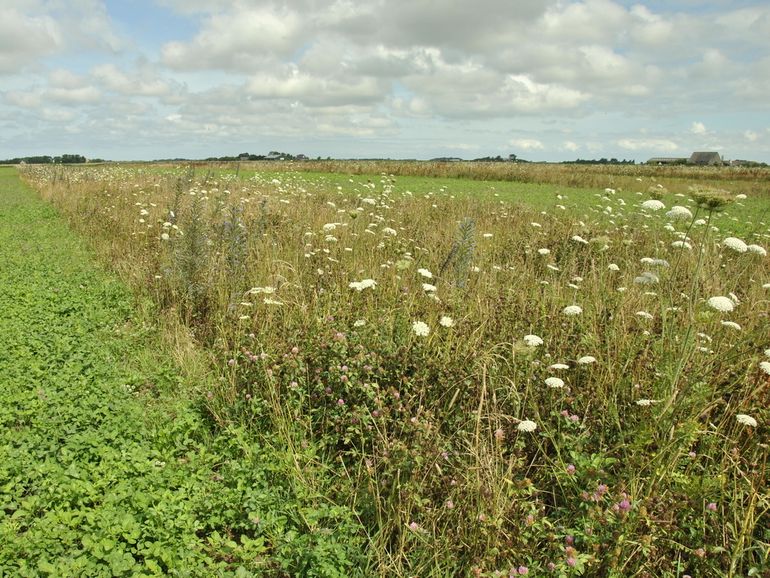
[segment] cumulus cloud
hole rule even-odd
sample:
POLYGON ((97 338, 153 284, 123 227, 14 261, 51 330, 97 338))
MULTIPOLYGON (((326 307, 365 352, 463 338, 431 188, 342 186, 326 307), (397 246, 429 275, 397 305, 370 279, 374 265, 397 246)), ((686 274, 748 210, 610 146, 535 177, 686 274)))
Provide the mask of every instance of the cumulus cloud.
POLYGON ((513 134, 538 136, 514 138, 509 145, 543 158, 585 151, 591 155, 616 156, 617 148, 643 155, 683 154, 693 146, 719 145, 744 151, 729 156, 770 155, 766 137, 766 96, 770 91, 770 7, 756 0, 739 3, 712 2, 708 11, 695 10, 690 0, 622 2, 617 0, 478 0, 474 2, 389 0, 155 0, 155 4, 177 12, 188 28, 170 29, 145 46, 143 33, 127 40, 112 20, 109 3, 99 0, 5 0, 0 28, 1 108, 18 132, 5 132, 6 143, 40 120, 73 131, 103 126, 117 134, 170 140, 223 142, 260 133, 267 138, 318 138, 340 143, 363 139, 384 146, 402 139, 415 143, 406 156, 418 156, 422 146, 438 153, 468 143, 483 150, 495 150, 513 134), (749 131, 721 129, 727 110, 749 131), (668 126, 686 127, 679 133, 668 133, 656 122, 662 118, 668 126), (691 120, 696 102, 698 121, 691 120))
POLYGON ((545 148, 543 143, 540 140, 528 138, 518 138, 509 140, 508 144, 513 147, 526 151, 537 150, 542 150, 545 148))
POLYGON ((679 150, 679 145, 671 140, 654 138, 627 138, 618 140, 616 144, 620 147, 626 150, 637 151, 642 150, 647 151, 651 150, 653 151, 657 150, 663 153, 670 153, 679 150))

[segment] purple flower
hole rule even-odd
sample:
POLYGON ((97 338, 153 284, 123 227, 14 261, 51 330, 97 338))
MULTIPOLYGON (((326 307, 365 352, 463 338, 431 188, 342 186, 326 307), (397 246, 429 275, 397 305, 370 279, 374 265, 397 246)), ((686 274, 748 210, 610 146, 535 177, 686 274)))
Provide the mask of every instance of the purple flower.
POLYGON ((569 464, 566 469, 567 473, 571 475, 575 473, 576 469, 576 468, 573 464, 569 464))
POLYGON ((716 512, 717 510, 717 504, 713 502, 712 502, 707 505, 707 510, 711 511, 712 512, 716 512))
POLYGON ((519 566, 517 570, 519 575, 527 575, 528 573, 529 572, 527 567, 522 565, 523 566, 519 566))

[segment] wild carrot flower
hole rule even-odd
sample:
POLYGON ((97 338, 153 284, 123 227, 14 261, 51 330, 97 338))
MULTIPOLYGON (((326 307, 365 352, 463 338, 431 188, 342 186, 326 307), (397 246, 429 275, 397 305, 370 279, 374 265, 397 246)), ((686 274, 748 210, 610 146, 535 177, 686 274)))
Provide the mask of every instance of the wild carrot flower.
POLYGON ((433 277, 433 275, 428 269, 422 268, 418 268, 420 269, 417 269, 418 274, 419 274, 424 277, 429 279, 433 277))
POLYGON ((756 244, 752 244, 747 246, 747 251, 752 253, 757 254, 763 257, 767 255, 767 251, 761 246, 756 244))
POLYGON ((592 364, 596 362, 596 358, 592 356, 583 356, 577 360, 577 364, 583 365, 592 364))
POLYGON ((685 207, 681 206, 673 206, 666 214, 667 217, 672 220, 692 220, 693 216, 690 210, 685 207))
POLYGON ((563 309, 563 313, 568 316, 576 316, 581 314, 582 313, 582 309, 580 306, 576 305, 571 305, 569 306, 568 306, 563 309))
POLYGON ((377 284, 375 280, 371 279, 365 279, 361 281, 354 281, 349 283, 349 287, 356 290, 360 292, 368 288, 374 288, 377 284))
POLYGON ((740 239, 733 237, 727 237, 722 241, 722 245, 736 252, 743 253, 747 252, 748 248, 746 243, 740 239))
POLYGON ((557 389, 563 388, 565 384, 563 380, 557 377, 549 377, 545 379, 545 384, 552 388, 559 388, 557 389))
POLYGON ((737 421, 741 424, 750 427, 757 427, 757 421, 752 417, 746 414, 737 414, 736 417, 737 421))
POLYGON ((531 432, 536 431, 537 425, 534 421, 528 420, 522 420, 517 426, 518 431, 525 432, 531 432))
POLYGON ((536 347, 542 345, 544 341, 540 337, 536 335, 531 334, 524 336, 523 340, 527 346, 532 347, 536 347))
POLYGON ((765 373, 769 375, 770 375, 770 362, 764 361, 763 361, 759 363, 759 365, 760 369, 765 373))
POLYGON ((642 208, 648 210, 653 211, 657 211, 661 209, 665 208, 665 204, 656 199, 649 199, 651 200, 644 201, 641 205, 642 208))
POLYGON ((424 337, 429 335, 430 331, 429 326, 425 322, 421 321, 415 321, 412 325, 412 331, 418 336, 424 337))
POLYGON ((440 319, 439 323, 441 326, 449 328, 449 327, 453 327, 455 323, 453 319, 451 317, 447 316, 442 316, 440 319))
POLYGON ((734 303, 730 298, 722 296, 716 296, 709 298, 707 302, 709 306, 718 311, 723 312, 729 312, 733 311, 734 307, 734 303))
POLYGON ((724 321, 724 320, 720 323, 724 326, 739 331, 741 330, 741 326, 737 323, 730 321, 724 321))

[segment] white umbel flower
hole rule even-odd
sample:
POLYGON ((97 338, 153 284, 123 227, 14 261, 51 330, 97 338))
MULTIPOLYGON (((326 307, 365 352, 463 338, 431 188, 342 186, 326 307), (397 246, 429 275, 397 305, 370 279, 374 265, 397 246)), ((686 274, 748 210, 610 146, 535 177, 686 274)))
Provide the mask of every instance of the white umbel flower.
POLYGON ((763 361, 759 363, 759 365, 760 369, 766 374, 770 375, 770 362, 764 361, 763 361))
POLYGON ((641 205, 642 208, 646 210, 655 211, 665 208, 665 204, 660 201, 655 199, 649 199, 651 200, 644 201, 641 205))
POLYGON ((545 384, 549 387, 558 389, 563 388, 565 384, 563 380, 557 377, 549 377, 545 379, 545 384))
POLYGON ((531 334, 524 336, 523 340, 527 346, 531 347, 535 347, 539 346, 543 344, 543 339, 536 335, 531 334))
POLYGON ((375 280, 371 279, 363 279, 365 280, 350 282, 349 284, 349 288, 354 289, 360 292, 368 288, 374 288, 377 284, 375 280))
POLYGON ((736 252, 743 253, 747 252, 748 248, 747 244, 739 238, 731 237, 727 237, 722 241, 722 245, 736 252))
POLYGON ((612 263, 608 265, 608 269, 611 271, 616 272, 620 271, 620 269, 618 265, 614 263, 612 263))
POLYGON ((741 330, 741 326, 737 323, 730 321, 724 321, 724 320, 720 323, 724 326, 739 331, 741 330))
POLYGON ((417 271, 420 275, 424 277, 429 279, 433 277, 433 274, 428 269, 422 268, 418 268, 417 271))
POLYGON ((693 216, 690 210, 685 207, 681 206, 673 206, 666 214, 667 217, 672 220, 692 220, 693 216))
POLYGON ((580 357, 577 361, 577 364, 582 365, 586 365, 595 363, 597 361, 595 357, 591 356, 582 356, 584 357, 580 357))
POLYGON ((767 252, 762 246, 754 244, 750 244, 752 245, 747 245, 747 251, 761 256, 764 257, 767 255, 767 252))
POLYGON ((730 298, 722 296, 715 296, 710 298, 709 298, 707 302, 710 307, 718 311, 723 312, 732 312, 734 309, 734 303, 730 298))
POLYGON ((412 331, 418 336, 424 337, 429 335, 430 331, 429 326, 425 322, 421 321, 415 321, 412 325, 412 331))
POLYGON ((522 432, 531 432, 536 431, 537 425, 534 421, 528 420, 524 420, 518 423, 517 429, 522 432))
POLYGON ((750 427, 757 427, 757 421, 752 417, 746 414, 736 414, 736 420, 741 424, 750 427))
POLYGON ((455 323, 452 317, 446 316, 442 316, 440 319, 439 323, 441 326, 449 328, 449 327, 453 327, 455 323))
POLYGON ((563 313, 568 316, 576 316, 581 314, 582 313, 582 309, 580 306, 576 305, 571 305, 569 306, 568 306, 563 309, 563 313))

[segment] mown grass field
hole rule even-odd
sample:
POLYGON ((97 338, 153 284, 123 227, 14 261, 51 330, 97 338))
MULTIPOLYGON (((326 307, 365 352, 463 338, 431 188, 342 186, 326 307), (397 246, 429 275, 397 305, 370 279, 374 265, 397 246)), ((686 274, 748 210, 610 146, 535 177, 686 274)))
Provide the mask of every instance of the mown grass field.
MULTIPOLYGON (((134 167, 26 168, 23 178, 51 202, 137 294, 152 301, 167 327, 166 343, 187 344, 207 359, 213 381, 190 396, 201 400, 216 431, 230 431, 288 457, 287 479, 356 518, 347 529, 353 548, 320 550, 313 568, 325 575, 436 576, 747 576, 768 573, 768 441, 770 349, 767 197, 763 178, 727 180, 712 172, 628 174, 621 186, 606 174, 557 172, 540 184, 420 175, 387 166, 383 173, 248 172, 246 167, 134 167), (719 192, 727 183, 745 183, 745 188, 719 192)), ((234 518, 230 534, 253 541, 262 534, 234 518)), ((315 532, 314 508, 305 508, 305 529, 315 532)))

